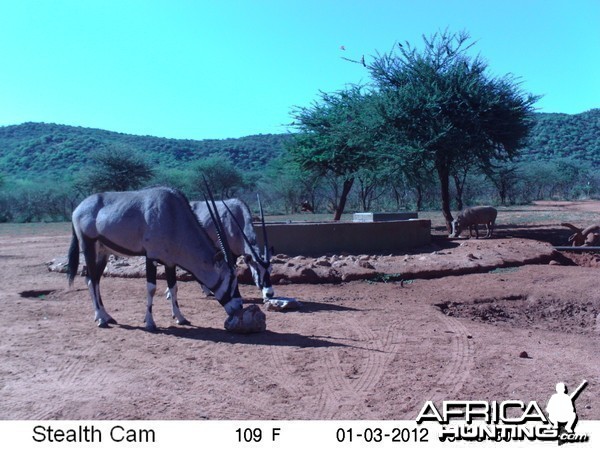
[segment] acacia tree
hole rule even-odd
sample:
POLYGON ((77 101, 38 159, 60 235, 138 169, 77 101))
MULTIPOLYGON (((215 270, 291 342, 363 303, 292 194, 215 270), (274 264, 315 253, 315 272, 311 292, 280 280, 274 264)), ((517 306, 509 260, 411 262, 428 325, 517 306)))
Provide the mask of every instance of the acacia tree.
POLYGON ((511 162, 509 163, 500 164, 492 170, 485 171, 486 178, 491 181, 495 188, 501 205, 506 206, 509 202, 512 203, 515 197, 514 192, 519 179, 518 166, 511 162))
POLYGON ((523 93, 512 75, 495 78, 486 73, 487 65, 480 57, 470 58, 467 53, 473 45, 467 32, 453 33, 445 31, 424 39, 424 47, 421 51, 407 43, 396 46, 390 53, 376 56, 367 67, 380 93, 380 110, 388 131, 399 147, 412 149, 412 164, 435 172, 440 182, 442 210, 449 231, 453 219, 450 209, 450 176, 458 167, 466 168, 465 164, 477 165, 481 168, 489 167, 492 160, 505 160, 514 157, 524 144, 530 127, 534 104, 539 97, 523 93))
POLYGON ((206 180, 211 188, 217 196, 223 199, 233 197, 237 190, 245 186, 245 181, 242 173, 232 162, 227 155, 222 154, 218 154, 200 160, 194 167, 194 174, 191 178, 191 191, 195 197, 205 190, 204 185, 204 180, 206 180))
POLYGON ((375 168, 377 161, 373 143, 378 125, 378 116, 374 113, 371 94, 363 94, 361 87, 355 86, 333 94, 321 93, 321 100, 308 107, 301 107, 292 112, 298 131, 288 149, 292 156, 304 170, 317 171, 321 176, 329 175, 341 180, 342 186, 334 206, 334 220, 339 220, 345 208, 346 202, 355 180, 357 171, 361 169, 375 168))
POLYGON ((292 159, 289 154, 284 154, 270 162, 263 173, 262 177, 258 182, 258 187, 260 192, 264 193, 265 198, 269 199, 271 204, 275 203, 279 203, 283 208, 286 213, 298 213, 303 202, 308 202, 313 208, 317 207, 321 178, 318 173, 302 170, 296 161, 292 159))
POLYGON ((85 194, 90 192, 113 191, 124 191, 137 189, 141 187, 152 178, 154 171, 148 162, 143 159, 143 157, 135 152, 119 147, 114 147, 97 152, 91 156, 92 162, 92 168, 81 173, 79 179, 75 184, 75 188, 85 194))

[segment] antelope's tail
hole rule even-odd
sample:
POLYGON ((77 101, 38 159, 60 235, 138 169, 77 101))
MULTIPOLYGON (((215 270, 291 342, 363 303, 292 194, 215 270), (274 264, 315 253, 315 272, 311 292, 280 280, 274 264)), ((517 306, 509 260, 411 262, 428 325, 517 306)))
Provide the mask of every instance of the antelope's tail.
POLYGON ((79 257, 80 253, 79 242, 76 234, 74 228, 73 229, 72 238, 68 254, 68 258, 67 275, 69 286, 72 286, 75 276, 76 276, 79 264, 79 257))

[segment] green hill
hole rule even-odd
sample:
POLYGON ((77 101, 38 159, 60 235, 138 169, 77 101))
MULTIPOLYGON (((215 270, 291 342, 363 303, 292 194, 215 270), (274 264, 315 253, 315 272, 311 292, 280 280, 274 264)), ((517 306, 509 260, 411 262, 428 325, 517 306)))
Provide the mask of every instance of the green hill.
POLYGON ((600 109, 593 109, 586 112, 573 115, 554 113, 536 113, 536 121, 531 134, 527 148, 523 152, 523 157, 527 157, 532 160, 553 160, 561 158, 569 158, 587 161, 596 167, 600 166, 600 109))
MULTIPOLYGON (((194 196, 194 163, 210 156, 227 155, 235 168, 244 174, 246 184, 234 193, 243 197, 260 192, 269 200, 270 210, 278 212, 295 212, 306 193, 305 180, 295 172, 276 164, 263 173, 263 168, 283 154, 290 135, 257 135, 235 139, 213 140, 183 140, 131 135, 96 129, 41 123, 26 123, 19 125, 0 127, 0 222, 13 221, 68 220, 73 208, 90 189, 84 183, 91 177, 85 170, 92 167, 88 163, 97 152, 134 151, 148 161, 155 172, 155 178, 148 182, 176 186, 194 196)), ((600 196, 600 108, 574 115, 537 113, 528 146, 524 148, 517 163, 499 171, 496 182, 491 184, 475 171, 469 178, 470 190, 465 201, 472 203, 525 202, 547 198, 574 199, 600 196)), ((403 185, 404 197, 394 196, 397 180, 393 178, 376 187, 383 193, 373 200, 372 208, 382 211, 414 206, 436 208, 439 204, 439 191, 436 186, 428 186, 419 198, 411 185, 403 185)), ((317 209, 323 212, 335 194, 334 187, 326 182, 320 182, 310 191, 317 209)), ((348 208, 360 211, 363 206, 356 190, 348 208)))
POLYGON ((25 123, 20 125, 0 127, 0 172, 6 176, 22 178, 30 178, 42 175, 57 177, 76 172, 88 162, 91 154, 96 151, 115 149, 127 149, 137 151, 155 165, 165 168, 174 168, 186 166, 190 162, 215 154, 227 154, 238 168, 249 170, 256 170, 261 168, 264 164, 281 154, 288 135, 262 135, 250 136, 237 139, 211 140, 183 140, 131 135, 97 129, 40 123, 25 123))
MULTIPOLYGON (((78 172, 88 162, 92 152, 108 149, 129 149, 137 151, 154 164, 164 169, 187 167, 189 163, 213 154, 227 154, 238 168, 245 170, 258 170, 283 153, 285 143, 291 136, 283 134, 279 135, 270 134, 250 136, 237 139, 211 140, 183 140, 131 135, 97 129, 40 123, 26 123, 19 125, 0 127, 0 173, 6 177, 29 179, 43 175, 49 178, 60 177, 78 172)), ((587 161, 596 166, 600 166, 600 109, 594 109, 583 113, 574 115, 551 113, 537 113, 529 144, 523 151, 521 160, 548 161, 564 158, 587 161)))

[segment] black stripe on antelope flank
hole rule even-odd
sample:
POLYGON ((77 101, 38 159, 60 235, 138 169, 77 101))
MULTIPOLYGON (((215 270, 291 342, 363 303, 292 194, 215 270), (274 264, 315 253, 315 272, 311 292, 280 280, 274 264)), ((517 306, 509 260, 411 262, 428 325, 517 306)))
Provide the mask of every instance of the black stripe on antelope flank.
POLYGON ((110 249, 124 255, 129 256, 144 256, 146 252, 135 252, 131 250, 116 244, 103 236, 98 236, 98 240, 105 246, 110 249))

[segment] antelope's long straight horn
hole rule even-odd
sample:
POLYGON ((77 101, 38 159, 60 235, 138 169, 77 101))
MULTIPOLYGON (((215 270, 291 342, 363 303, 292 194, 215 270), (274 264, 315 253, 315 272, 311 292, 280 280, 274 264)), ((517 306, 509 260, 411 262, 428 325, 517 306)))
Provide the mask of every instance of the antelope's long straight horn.
POLYGON ((225 202, 225 201, 221 200, 224 206, 231 216, 233 220, 239 229, 245 242, 247 243, 252 253, 257 261, 262 261, 262 258, 258 255, 254 249, 254 245, 250 242, 243 229, 243 228, 235 216, 225 202))
POLYGON ((257 197, 261 218, 261 220, 263 232, 263 239, 265 248, 264 249, 264 258, 266 262, 270 261, 271 255, 268 253, 270 253, 267 234, 265 222, 264 218, 264 214, 262 204, 260 198, 260 196, 257 192, 257 197))
POLYGON ((222 233, 217 223, 217 220, 215 216, 216 213, 213 210, 209 200, 206 195, 203 195, 206 204, 212 221, 215 223, 215 227, 219 243, 219 247, 220 246, 226 260, 228 259, 227 251, 223 241, 222 233))
POLYGON ((224 232, 224 228, 217 209, 212 192, 208 184, 207 180, 203 177, 205 185, 209 198, 208 200, 204 194, 204 196, 211 218, 215 224, 218 239, 226 261, 233 270, 234 264, 233 266, 232 255, 228 242, 227 238, 224 232))

